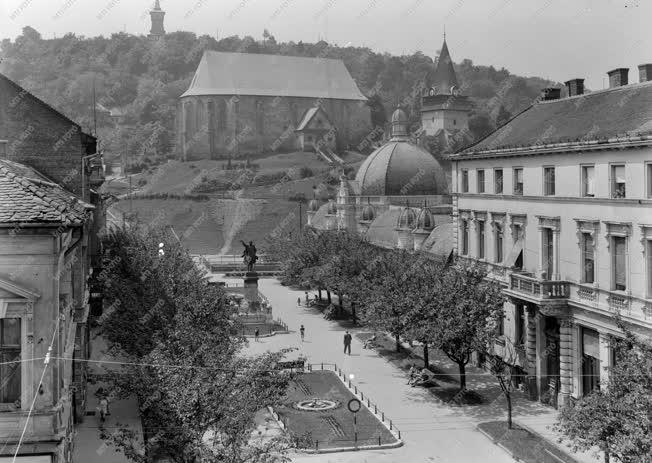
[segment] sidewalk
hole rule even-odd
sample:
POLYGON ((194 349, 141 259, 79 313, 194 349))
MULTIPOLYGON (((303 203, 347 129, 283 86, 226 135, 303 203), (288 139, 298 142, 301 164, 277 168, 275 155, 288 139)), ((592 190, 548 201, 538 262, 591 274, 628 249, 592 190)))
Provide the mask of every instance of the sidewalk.
MULTIPOLYGON (((299 349, 290 356, 306 355, 309 363, 335 363, 347 374, 355 374, 354 384, 381 407, 385 414, 401 431, 405 446, 395 450, 353 452, 316 456, 300 454, 294 456, 293 461, 300 462, 350 463, 439 462, 510 462, 514 459, 475 429, 480 422, 506 419, 505 404, 497 384, 490 375, 472 366, 467 367, 469 389, 479 390, 490 402, 479 406, 452 406, 444 403, 426 389, 409 387, 406 383, 408 378, 402 367, 411 360, 388 355, 382 357, 374 350, 364 350, 356 333, 369 331, 344 322, 326 321, 319 310, 296 305, 297 296, 304 300, 304 293, 281 285, 277 280, 261 279, 259 283, 260 289, 271 301, 274 316, 283 318, 289 326, 290 333, 262 339, 260 343, 251 343, 248 350, 253 354, 292 346, 299 349), (353 333, 352 355, 343 355, 343 335, 346 328, 353 333), (301 342, 298 328, 302 324, 306 327, 305 342, 301 342)), ((529 400, 518 392, 514 402, 513 419, 541 434, 581 463, 597 462, 590 454, 573 454, 564 446, 556 442, 557 438, 548 427, 555 422, 557 412, 553 408, 529 400)), ((457 368, 441 353, 431 351, 431 364, 457 378, 457 368)))
MULTIPOLYGON (((83 423, 76 425, 74 443, 73 462, 78 463, 125 463, 129 461, 123 454, 118 452, 101 439, 99 427, 100 422, 99 415, 96 411, 99 401, 95 393, 101 387, 106 390, 106 384, 98 380, 95 384, 88 384, 88 392, 86 408, 87 414, 94 411, 96 416, 85 416, 83 423)), ((117 429, 117 424, 126 425, 135 430, 142 437, 141 422, 139 412, 139 407, 135 397, 127 400, 116 400, 109 404, 110 415, 106 418, 104 429, 109 433, 117 429)), ((91 332, 91 360, 98 360, 115 361, 115 358, 105 355, 106 345, 105 340, 91 332)), ((115 369, 120 367, 114 364, 89 363, 89 373, 93 375, 102 375, 109 369, 115 369)))

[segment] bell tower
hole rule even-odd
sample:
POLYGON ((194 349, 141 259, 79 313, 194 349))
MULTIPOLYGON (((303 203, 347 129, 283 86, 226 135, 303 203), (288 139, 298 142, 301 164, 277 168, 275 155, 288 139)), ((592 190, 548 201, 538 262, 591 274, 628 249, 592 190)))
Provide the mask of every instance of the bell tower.
POLYGON ((150 12, 151 20, 151 24, 152 22, 150 33, 148 37, 156 40, 160 38, 165 35, 164 23, 165 11, 162 10, 160 6, 160 1, 156 0, 154 7, 150 12))

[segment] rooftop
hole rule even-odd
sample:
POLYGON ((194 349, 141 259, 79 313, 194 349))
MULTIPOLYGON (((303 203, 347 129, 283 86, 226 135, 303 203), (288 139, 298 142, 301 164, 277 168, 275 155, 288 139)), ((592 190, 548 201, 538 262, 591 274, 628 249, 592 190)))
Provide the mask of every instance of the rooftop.
POLYGON ((291 56, 205 51, 189 88, 181 97, 201 95, 244 95, 301 97, 354 100, 360 101, 366 99, 359 89, 342 61, 334 59, 298 57, 291 56))
POLYGON ((84 202, 57 184, 52 182, 32 168, 12 161, 0 160, 0 224, 62 224, 71 226, 83 224, 87 217, 87 210, 94 207, 84 202))

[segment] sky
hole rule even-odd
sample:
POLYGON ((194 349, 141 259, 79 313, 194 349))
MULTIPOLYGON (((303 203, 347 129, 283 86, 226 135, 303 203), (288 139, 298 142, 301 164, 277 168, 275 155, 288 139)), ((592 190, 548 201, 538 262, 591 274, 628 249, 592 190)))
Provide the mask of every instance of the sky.
MULTIPOLYGON (((652 62, 652 34, 650 30, 652 15, 652 0, 161 0, 161 7, 166 11, 165 24, 167 32, 181 30, 214 36, 249 35, 261 40, 263 30, 267 28, 277 41, 314 42, 321 38, 339 45, 367 46, 376 51, 407 55, 419 50, 433 58, 441 47, 444 29, 453 61, 470 58, 474 63, 508 69, 513 74, 542 77, 561 82, 574 78, 585 78, 587 87, 595 90, 608 87, 607 71, 621 67, 630 68, 629 82, 638 82, 638 64, 652 62)), ((148 11, 153 5, 153 0, 0 0, 0 38, 14 39, 27 24, 39 31, 44 38, 59 37, 69 32, 88 37, 123 31, 135 34, 147 34, 150 26, 148 11)))

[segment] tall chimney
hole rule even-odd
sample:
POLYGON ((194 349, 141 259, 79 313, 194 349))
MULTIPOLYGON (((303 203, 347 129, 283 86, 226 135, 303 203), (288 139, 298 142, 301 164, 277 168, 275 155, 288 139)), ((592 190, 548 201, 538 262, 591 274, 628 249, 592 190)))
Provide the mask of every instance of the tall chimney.
POLYGON ((629 68, 619 68, 608 72, 609 80, 609 88, 613 88, 626 85, 628 84, 628 74, 629 68))
POLYGON ((543 90, 542 88, 541 99, 542 101, 546 101, 555 100, 559 99, 561 94, 561 89, 559 88, 544 88, 543 90))
POLYGON ((568 97, 572 96, 581 95, 584 93, 584 79, 576 78, 577 79, 572 79, 564 83, 568 90, 568 97))
POLYGON ((652 80, 652 63, 647 63, 649 64, 642 64, 638 66, 639 72, 639 82, 646 82, 652 80))

